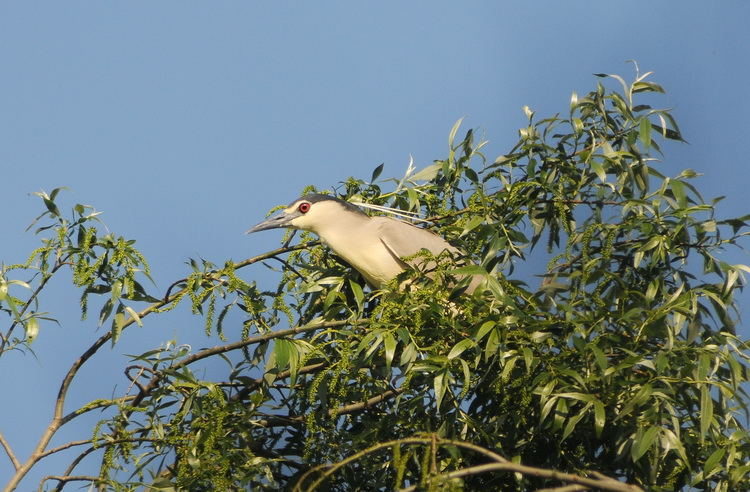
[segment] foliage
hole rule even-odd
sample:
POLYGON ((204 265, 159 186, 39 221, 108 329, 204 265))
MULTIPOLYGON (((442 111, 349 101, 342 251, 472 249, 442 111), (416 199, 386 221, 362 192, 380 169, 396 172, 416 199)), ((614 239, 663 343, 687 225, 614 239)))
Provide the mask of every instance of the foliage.
MULTIPOLYGON (((717 255, 744 237, 748 218, 720 219, 690 181, 697 175, 689 170, 668 178, 655 165, 662 141, 683 139, 670 112, 645 104, 664 90, 641 74, 630 85, 619 77, 601 74, 594 92, 571 100, 569 115, 538 120, 532 110, 514 149, 490 163, 481 152, 485 142, 471 130, 458 142, 459 121, 449 134, 449 156, 416 173, 412 166, 401 180, 378 181, 381 165, 369 181, 350 178, 339 192, 344 198, 422 213, 439 233, 466 252, 472 263, 457 265, 454 257, 438 258, 438 273, 430 280, 419 272, 405 272, 384 291, 367 292, 361 279, 312 238, 220 269, 209 262, 192 261, 192 273, 157 298, 147 293, 139 279, 149 270, 130 240, 97 234, 95 212, 77 204, 71 222, 61 217, 54 193, 40 195, 46 206, 43 244, 25 264, 2 268, 0 300, 11 324, 2 334, 2 351, 28 348, 36 335, 38 293, 60 268, 71 268, 86 316, 90 296, 102 296, 100 324, 110 320, 110 330, 95 341, 66 376, 49 437, 63 424, 93 409, 109 408, 111 416, 97 427, 82 456, 103 449, 100 477, 75 477, 76 464, 47 482, 60 488, 69 481, 87 479, 119 491, 150 483, 154 490, 262 489, 330 487, 331 491, 386 488, 531 490, 569 482, 612 490, 627 490, 622 481, 652 490, 694 489, 739 490, 750 488, 747 395, 744 388, 750 374, 747 345, 736 336, 735 296, 749 267, 722 262, 717 255), (227 342, 196 352, 173 343, 134 358, 128 374, 133 384, 130 393, 62 415, 62 404, 71 379, 91 355, 134 323, 144 323, 184 302, 227 342), (273 260, 284 266, 277 289, 264 291, 242 279, 248 266, 273 260), (222 358, 229 368, 224 381, 206 380, 192 370, 197 362, 222 358), (484 275, 484 288, 474 295, 462 295, 465 274, 484 275), (227 341, 227 323, 242 323, 239 338, 227 341), (10 277, 33 270, 38 272, 31 282, 10 277), (7 290, 13 283, 28 290, 26 298, 7 290), (609 80, 622 84, 613 91, 604 85, 609 80)), ((16 482, 49 451, 47 437, 24 464, 3 444, 18 470, 16 482)))

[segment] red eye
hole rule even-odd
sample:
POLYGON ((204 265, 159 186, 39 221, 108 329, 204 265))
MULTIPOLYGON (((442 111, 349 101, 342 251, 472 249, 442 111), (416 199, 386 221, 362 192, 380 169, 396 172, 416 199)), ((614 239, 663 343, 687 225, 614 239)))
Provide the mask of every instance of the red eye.
POLYGON ((299 212, 303 213, 303 214, 307 213, 310 209, 311 207, 310 203, 306 202, 302 202, 304 203, 299 204, 298 208, 299 212))

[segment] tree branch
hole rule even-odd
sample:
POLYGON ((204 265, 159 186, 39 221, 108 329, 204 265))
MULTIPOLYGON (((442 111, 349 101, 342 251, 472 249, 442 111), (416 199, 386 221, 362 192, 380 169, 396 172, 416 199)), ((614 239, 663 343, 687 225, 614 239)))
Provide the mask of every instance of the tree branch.
MULTIPOLYGON (((29 471, 39 460, 54 435, 61 426, 82 413, 77 411, 63 417, 64 406, 68 391, 76 375, 83 365, 105 344, 112 338, 114 331, 110 330, 98 339, 75 361, 66 374, 60 386, 54 406, 52 420, 42 435, 33 451, 25 462, 16 467, 16 471, 4 489, 6 492, 14 490, 29 471)), ((183 296, 181 291, 173 295, 168 294, 173 286, 179 284, 179 281, 170 286, 170 290, 163 299, 150 305, 138 313, 138 318, 142 319, 183 296)), ((235 265, 235 270, 244 267, 285 252, 301 249, 307 246, 303 244, 291 247, 283 248, 247 259, 235 265)), ((134 317, 129 317, 119 329, 123 330, 135 322, 134 317)), ((59 261, 53 269, 53 273, 65 263, 59 261)), ((215 352, 208 351, 208 356, 217 353, 222 353, 229 350, 219 350, 215 352)), ((139 402, 142 398, 143 391, 133 399, 139 402)), ((33 295, 36 295, 41 290, 42 284, 33 295)), ((293 329, 288 331, 295 333, 293 329)), ((309 329, 301 331, 312 331, 309 329)), ((194 360, 200 360, 201 357, 194 360)))
POLYGON ((22 466, 13 452, 11 447, 4 437, 0 430, 0 443, 6 452, 13 465, 14 469, 17 470, 22 466))
MULTIPOLYGON (((514 463, 493 452, 470 443, 439 438, 434 435, 425 438, 417 437, 379 443, 333 464, 325 464, 312 468, 305 473, 294 486, 294 492, 311 491, 316 490, 320 485, 339 469, 367 455, 381 450, 404 445, 453 446, 468 449, 483 455, 496 462, 462 469, 451 472, 430 477, 428 482, 484 473, 495 471, 508 471, 575 484, 579 489, 563 489, 567 491, 574 490, 583 490, 579 487, 590 488, 615 492, 643 492, 641 488, 605 476, 598 472, 589 472, 596 478, 592 478, 514 463), (322 473, 309 487, 303 488, 304 481, 315 472, 322 473)), ((400 492, 412 492, 417 490, 418 485, 402 489, 400 492)))
POLYGON ((44 477, 40 482, 39 489, 37 489, 41 492, 43 489, 44 483, 50 480, 54 480, 58 482, 58 486, 55 490, 60 490, 63 484, 70 482, 77 481, 85 481, 89 482, 94 483, 99 480, 98 477, 90 476, 56 476, 50 475, 44 477))
MULTIPOLYGON (((532 467, 506 461, 505 463, 490 463, 466 468, 430 477, 427 482, 431 482, 497 471, 507 471, 554 480, 574 484, 576 488, 571 489, 565 488, 560 490, 587 490, 591 489, 615 492, 643 492, 643 489, 631 484, 624 483, 597 473, 598 478, 590 478, 543 468, 532 467)), ((416 490, 416 486, 400 489, 400 492, 412 492, 416 490)), ((559 490, 557 488, 545 490, 559 490)))

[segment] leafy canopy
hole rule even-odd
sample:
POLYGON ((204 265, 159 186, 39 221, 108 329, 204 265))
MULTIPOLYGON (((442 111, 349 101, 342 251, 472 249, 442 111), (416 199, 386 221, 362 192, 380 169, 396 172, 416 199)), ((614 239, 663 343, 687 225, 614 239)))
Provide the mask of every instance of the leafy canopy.
MULTIPOLYGON (((94 408, 110 410, 91 438, 73 447, 83 456, 100 451, 103 463, 99 477, 76 477, 77 462, 45 483, 59 488, 72 480, 90 480, 123 491, 148 483, 157 490, 312 489, 475 489, 528 490, 574 482, 609 490, 630 490, 623 482, 652 490, 695 489, 738 490, 750 488, 746 382, 750 376, 747 345, 735 335, 735 296, 749 267, 724 263, 717 254, 745 236, 748 216, 721 220, 692 184, 693 170, 669 178, 657 169, 663 141, 683 139, 670 112, 650 106, 664 90, 639 73, 631 84, 617 76, 600 74, 595 89, 583 97, 572 96, 568 115, 540 119, 526 107, 527 122, 514 149, 491 162, 481 153, 485 141, 470 129, 459 142, 459 121, 450 132, 448 157, 416 172, 411 164, 404 178, 380 181, 381 164, 368 181, 349 178, 338 190, 343 198, 421 213, 433 229, 468 254, 469 265, 441 255, 434 277, 407 271, 382 291, 368 292, 361 278, 312 237, 247 260, 218 267, 206 261, 191 261, 192 273, 160 295, 148 293, 142 282, 150 271, 131 241, 98 232, 96 212, 77 204, 69 221, 59 212, 56 192, 40 195, 46 206, 43 244, 24 265, 3 266, 0 301, 10 323, 2 337, 2 351, 28 348, 38 333, 40 292, 58 269, 71 268, 86 316, 92 298, 100 305, 99 321, 111 328, 85 351, 64 379, 50 433, 94 408), (67 391, 80 366, 134 323, 147 325, 184 302, 224 344, 196 352, 174 342, 136 357, 128 372, 132 385, 126 395, 97 401, 67 414, 62 411, 67 391), (246 280, 258 262, 281 266, 278 286, 267 291, 246 280), (219 358, 230 366, 223 381, 200 377, 198 362, 219 358), (485 275, 484 287, 473 295, 462 295, 464 273, 485 275), (18 279, 37 271, 31 282, 18 279)), ((44 437, 13 479, 17 481, 50 451, 44 437)))

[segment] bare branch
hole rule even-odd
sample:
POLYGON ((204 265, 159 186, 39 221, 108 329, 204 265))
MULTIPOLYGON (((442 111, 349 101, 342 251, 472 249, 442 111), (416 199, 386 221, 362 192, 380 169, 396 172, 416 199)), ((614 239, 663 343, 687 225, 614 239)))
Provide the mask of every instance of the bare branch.
MULTIPOLYGON (((598 472, 591 472, 592 478, 514 463, 493 452, 472 444, 459 441, 440 439, 435 435, 423 438, 410 438, 379 443, 334 464, 317 466, 309 470, 302 476, 294 487, 295 492, 316 490, 319 486, 339 469, 369 454, 396 446, 409 445, 454 446, 472 450, 490 458, 495 462, 462 469, 443 474, 432 476, 429 481, 443 480, 496 471, 509 471, 574 484, 578 489, 562 489, 567 492, 573 490, 584 490, 589 488, 614 492, 643 492, 639 487, 621 482, 605 476, 598 472), (320 476, 308 487, 303 488, 304 481, 316 472, 320 472, 320 476)), ((417 489, 417 485, 400 490, 400 492, 411 492, 417 489)))
MULTIPOLYGON (((586 490, 590 489, 617 492, 643 492, 643 489, 636 486, 618 481, 614 479, 597 474, 600 478, 590 478, 548 469, 538 468, 510 462, 503 463, 491 463, 462 469, 432 477, 427 482, 431 482, 497 471, 507 471, 574 484, 577 488, 561 490, 586 490)), ((401 492, 411 492, 416 490, 416 486, 401 489, 401 492)), ((546 489, 550 491, 559 489, 546 489)))
POLYGON ((582 491, 591 490, 589 487, 581 485, 577 485, 566 485, 558 487, 539 489, 534 492, 577 492, 582 491))
POLYGON ((63 484, 70 482, 77 481, 84 481, 94 483, 99 479, 93 476, 87 476, 83 475, 79 476, 51 476, 46 476, 40 481, 39 490, 41 492, 43 488, 45 482, 52 480, 59 482, 57 490, 59 490, 63 484))
POLYGON ((6 452, 13 465, 15 470, 17 470, 21 467, 20 463, 13 452, 9 444, 5 439, 1 431, 0 432, 0 443, 6 452))
POLYGON ((399 389, 389 390, 386 391, 381 394, 371 398, 363 402, 354 403, 342 406, 328 411, 328 416, 350 414, 370 408, 382 402, 395 397, 404 392, 404 390, 400 388, 399 389))

